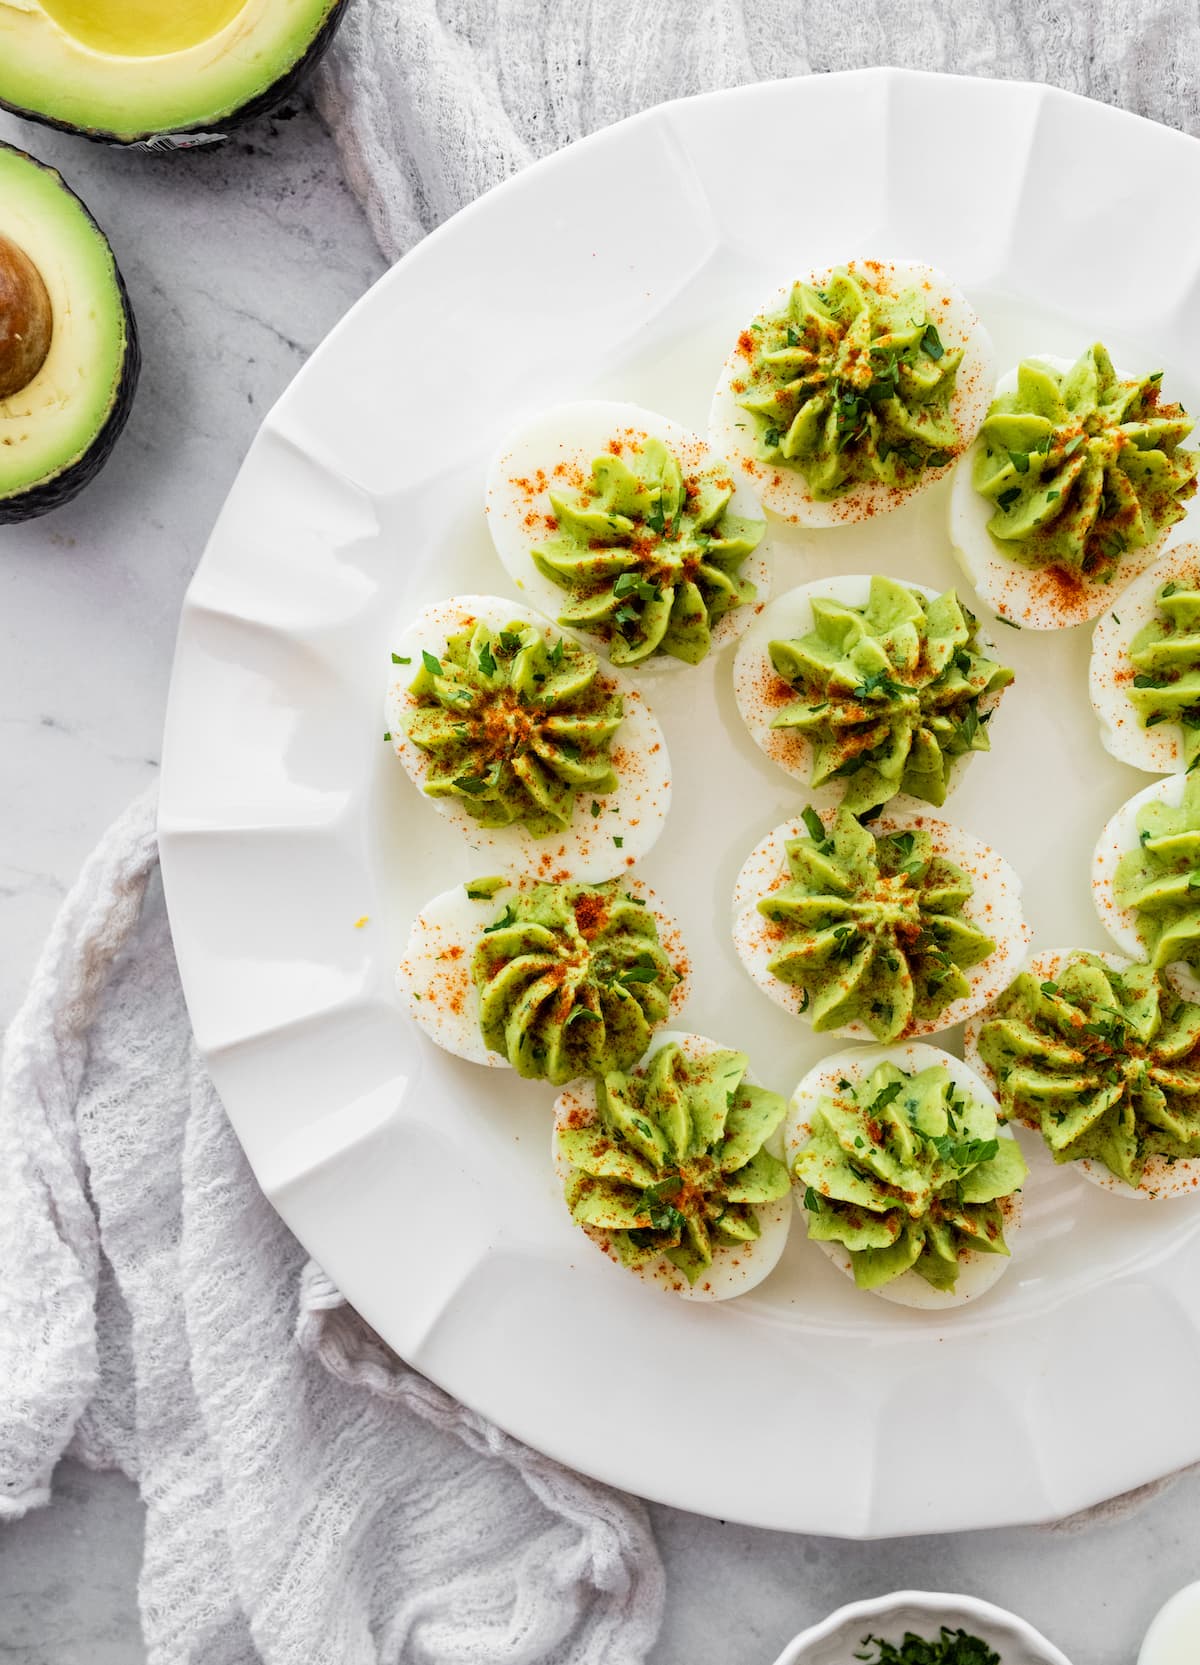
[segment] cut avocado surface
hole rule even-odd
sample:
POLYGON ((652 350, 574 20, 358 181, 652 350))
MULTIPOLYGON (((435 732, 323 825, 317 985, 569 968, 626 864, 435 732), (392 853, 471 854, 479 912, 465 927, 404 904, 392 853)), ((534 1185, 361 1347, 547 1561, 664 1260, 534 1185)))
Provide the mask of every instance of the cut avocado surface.
POLYGON ((276 105, 326 49, 347 0, 160 0, 0 0, 0 103, 20 114, 119 143, 164 142, 164 135, 218 134, 276 105))
POLYGON ((136 330, 121 276, 105 236, 82 203, 53 170, 14 148, 0 143, 0 524, 26 519, 69 500, 94 476, 107 458, 129 414, 140 362, 136 330))

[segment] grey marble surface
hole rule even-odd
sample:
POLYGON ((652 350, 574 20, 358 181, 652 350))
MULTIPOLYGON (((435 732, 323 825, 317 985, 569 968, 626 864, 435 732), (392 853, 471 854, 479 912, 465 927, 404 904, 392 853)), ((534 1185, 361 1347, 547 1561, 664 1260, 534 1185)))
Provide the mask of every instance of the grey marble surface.
MULTIPOLYGON (((141 324, 148 363, 131 426, 107 472, 78 502, 38 522, 1 533, 0 796, 7 809, 0 828, 0 1018, 12 1012, 59 898, 103 826, 154 773, 178 606, 218 507, 261 416, 309 351, 382 266, 322 130, 304 113, 260 126, 226 152, 165 159, 123 156, 0 119, 0 133, 60 166, 89 202, 118 249, 141 324)), ((1145 1623, 1169 1592, 1200 1574, 1200 1476, 1193 1473, 1124 1516, 1069 1533, 1033 1529, 857 1545, 760 1532, 655 1509, 670 1582, 668 1617, 654 1665, 768 1665, 790 1634, 844 1601, 904 1585, 966 1589, 1020 1610, 1057 1640, 1077 1665, 1133 1665, 1145 1623)), ((0 1659, 19 1665, 135 1665, 142 1660, 135 1591, 141 1536, 141 1508, 129 1482, 65 1463, 50 1508, 0 1531, 0 1659)))

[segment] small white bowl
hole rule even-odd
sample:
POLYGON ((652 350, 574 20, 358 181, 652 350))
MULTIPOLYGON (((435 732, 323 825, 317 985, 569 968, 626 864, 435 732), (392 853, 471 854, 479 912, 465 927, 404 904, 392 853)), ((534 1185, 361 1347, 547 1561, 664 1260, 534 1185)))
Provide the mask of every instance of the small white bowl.
POLYGON ((863 1638, 872 1634, 899 1646, 906 1631, 933 1639, 942 1625, 978 1636, 999 1653, 1002 1665, 1071 1665, 1064 1654, 1019 1617, 984 1601, 965 1595, 903 1591, 847 1605, 792 1640, 779 1657, 775 1665, 847 1665, 862 1648, 863 1638))

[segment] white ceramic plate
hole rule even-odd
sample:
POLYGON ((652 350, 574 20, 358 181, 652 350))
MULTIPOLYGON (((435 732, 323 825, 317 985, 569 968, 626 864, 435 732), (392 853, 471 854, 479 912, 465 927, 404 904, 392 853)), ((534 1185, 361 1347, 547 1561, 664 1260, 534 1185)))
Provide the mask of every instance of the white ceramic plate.
MULTIPOLYGON (((183 617, 167 724, 161 806, 162 866, 196 1036, 265 1192, 348 1297, 401 1354, 471 1406, 550 1455, 650 1498, 764 1526, 860 1536, 977 1527, 1063 1514, 1200 1458, 1200 1428, 1142 1415, 1111 1438, 1114 1410, 1200 1367, 1200 1209, 1125 1207, 1050 1161, 1032 1140, 1021 1254, 992 1300, 942 1316, 864 1301, 799 1231, 762 1289, 715 1309, 670 1299, 599 1257, 570 1223, 545 1154, 554 1092, 443 1055, 399 1015, 391 978, 411 920, 426 898, 479 870, 384 745, 379 713, 395 630, 421 606, 451 593, 504 590, 481 510, 488 459, 506 434, 545 404, 583 396, 634 400, 702 430, 721 362, 741 323, 786 274, 857 254, 919 257, 953 274, 990 328, 1001 364, 1029 348, 1073 354, 1099 334, 1121 363, 1165 365, 1183 403, 1200 408, 1200 221, 1178 209, 1200 192, 1200 145, 1180 134, 1042 87, 873 70, 747 88, 655 109, 532 168, 431 236, 366 296, 322 346, 265 423, 216 528, 183 617), (811 212, 781 215, 779 157, 819 153, 837 129, 840 185, 811 212), (896 1439, 920 1403, 937 1404, 937 1439, 896 1439), (755 1439, 746 1441, 729 1407, 754 1403, 755 1439), (1114 217, 1138 225, 1137 237, 1113 238, 1114 217)), ((679 920, 697 966, 684 1026, 746 1050, 760 1079, 785 1093, 828 1047, 749 984, 729 937, 730 895, 743 859, 768 829, 799 811, 798 786, 757 752, 735 712, 728 655, 653 687, 675 769, 671 818, 643 873, 679 920)), ((1014 863, 1039 943, 1105 946, 1089 895, 1090 854, 1101 827, 1144 780, 1102 751, 1087 696, 1088 632, 1020 633, 994 628, 1019 675, 948 812, 1014 863)), ((774 525, 775 591, 827 574, 880 570, 941 588, 962 583, 946 534, 947 483, 873 524, 817 534, 774 525)))

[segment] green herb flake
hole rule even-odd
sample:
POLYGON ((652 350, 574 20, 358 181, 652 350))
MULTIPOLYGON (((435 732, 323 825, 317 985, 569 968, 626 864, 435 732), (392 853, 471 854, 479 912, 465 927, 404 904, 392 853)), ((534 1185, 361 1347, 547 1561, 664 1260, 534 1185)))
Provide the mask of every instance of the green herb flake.
POLYGON ((805 1210, 814 1213, 819 1213, 821 1209, 821 1201, 819 1195, 812 1186, 807 1186, 804 1193, 803 1204, 805 1210))
POLYGON ((553 648, 548 651, 547 657, 550 664, 556 670, 561 666, 564 654, 564 639, 560 636, 553 648))
POLYGON ((489 644, 485 642, 478 652, 478 663, 480 671, 486 676, 491 677, 496 673, 496 661, 489 644))
POLYGON ((390 731, 384 731, 383 738, 384 742, 392 742, 392 735, 390 731))
POLYGON ((489 934, 509 927, 516 922, 516 914, 513 906, 510 902, 506 907, 504 914, 491 924, 483 928, 483 934, 489 934))
POLYGON ((402 665, 407 665, 411 664, 411 656, 402 656, 393 651, 391 655, 391 660, 393 664, 402 665))
POLYGON ((441 676, 443 671, 441 660, 427 650, 422 650, 422 662, 425 669, 431 676, 441 676))
POLYGON ((820 817, 812 806, 804 806, 801 817, 811 839, 819 844, 824 843, 826 836, 825 827, 820 817))
POLYGON ((613 835, 613 842, 615 847, 619 849, 623 848, 624 842, 623 836, 617 835, 613 835))
POLYGON ((932 322, 927 322, 920 341, 920 350, 927 356, 935 361, 940 360, 944 355, 945 349, 941 341, 936 325, 932 322))

